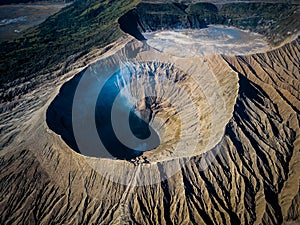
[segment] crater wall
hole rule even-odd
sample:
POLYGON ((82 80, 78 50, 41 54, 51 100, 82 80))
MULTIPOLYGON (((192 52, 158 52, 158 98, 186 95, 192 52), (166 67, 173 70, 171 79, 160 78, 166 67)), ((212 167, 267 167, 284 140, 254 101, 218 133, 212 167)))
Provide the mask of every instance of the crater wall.
POLYGON ((192 4, 174 3, 139 3, 136 8, 128 12, 119 19, 120 28, 125 32, 135 37, 139 40, 143 40, 145 38, 140 34, 147 31, 149 32, 159 30, 180 29, 199 29, 207 27, 207 25, 214 24, 233 26, 241 29, 248 30, 259 33, 267 37, 270 43, 277 45, 284 41, 287 38, 299 32, 300 23, 298 19, 300 14, 299 5, 295 4, 275 3, 228 3, 222 4, 218 7, 211 3, 196 3, 192 4))

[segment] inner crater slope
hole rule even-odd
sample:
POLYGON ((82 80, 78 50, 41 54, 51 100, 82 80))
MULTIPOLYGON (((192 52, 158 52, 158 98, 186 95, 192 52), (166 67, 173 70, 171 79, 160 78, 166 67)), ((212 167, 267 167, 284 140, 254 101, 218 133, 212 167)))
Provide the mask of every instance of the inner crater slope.
POLYGON ((83 155, 101 158, 114 158, 131 160, 139 157, 146 158, 148 162, 154 162, 168 160, 181 157, 188 157, 206 152, 214 147, 221 139, 224 133, 226 125, 231 117, 238 90, 238 81, 237 74, 228 67, 220 56, 177 57, 150 47, 146 42, 131 40, 122 49, 107 54, 61 87, 60 93, 50 105, 47 111, 47 122, 49 127, 63 138, 69 147, 83 155))

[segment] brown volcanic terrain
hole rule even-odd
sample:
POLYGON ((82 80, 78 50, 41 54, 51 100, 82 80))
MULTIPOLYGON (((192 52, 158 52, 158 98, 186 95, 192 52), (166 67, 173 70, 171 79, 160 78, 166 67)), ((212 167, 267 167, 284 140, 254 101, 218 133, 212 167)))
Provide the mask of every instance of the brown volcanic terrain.
MULTIPOLYGON (((47 84, 32 94, 33 100, 15 108, 14 119, 8 114, 2 116, 7 130, 20 132, 16 139, 1 151, 1 221, 5 224, 15 223, 62 224, 103 223, 176 224, 203 223, 224 224, 275 224, 299 221, 299 112, 300 108, 299 97, 299 64, 300 44, 299 39, 270 52, 248 56, 228 57, 216 56, 216 60, 222 60, 227 63, 226 67, 212 69, 231 69, 239 73, 239 90, 232 117, 226 127, 225 134, 217 146, 206 154, 211 154, 218 149, 222 149, 208 169, 202 171, 199 167, 203 155, 170 161, 168 165, 187 163, 178 173, 161 183, 139 187, 122 185, 110 181, 89 167, 84 157, 69 150, 59 137, 47 129, 45 122, 45 111, 49 97, 43 93, 51 93, 52 85, 47 84)), ((142 164, 136 167, 132 163, 116 162, 140 170, 147 165, 142 164)), ((153 165, 159 176, 164 176, 159 163, 153 165)), ((9 138, 13 133, 1 136, 2 143, 9 142, 9 138)), ((63 82, 56 80, 57 84, 63 82)))
MULTIPOLYGON (((134 164, 125 160, 102 159, 90 158, 74 152, 59 135, 49 129, 46 119, 46 111, 64 84, 89 64, 112 57, 123 53, 124 46, 133 43, 134 48, 138 48, 141 43, 124 34, 121 39, 111 44, 111 49, 107 52, 103 49, 89 53, 65 70, 70 72, 60 76, 56 74, 48 74, 33 78, 36 85, 34 90, 24 95, 15 93, 13 86, 10 91, 16 95, 12 100, 1 105, 0 140, 2 147, 0 154, 0 224, 7 224, 300 224, 299 196, 300 178, 300 74, 299 70, 300 42, 299 38, 268 52, 242 56, 210 55, 193 59, 207 65, 188 71, 194 79, 207 80, 207 73, 215 78, 227 105, 226 120, 217 117, 221 137, 215 139, 215 146, 183 157, 166 158, 147 164, 134 164), (117 181, 108 174, 103 174, 103 168, 122 175, 117 181), (140 179, 154 180, 145 186, 140 179), (168 170, 177 172, 169 177, 168 170), (100 166, 99 172, 93 165, 100 166)), ((193 68, 193 61, 189 63, 181 59, 170 57, 173 62, 193 68)), ((19 84, 16 90, 26 90, 30 82, 19 84)), ((146 51, 139 51, 140 60, 149 59, 146 51)), ((210 84, 202 90, 216 88, 210 84)), ((151 151, 145 153, 151 160, 151 151)), ((159 59, 166 60, 162 54, 159 59)), ((167 128, 173 127, 172 122, 167 128)))

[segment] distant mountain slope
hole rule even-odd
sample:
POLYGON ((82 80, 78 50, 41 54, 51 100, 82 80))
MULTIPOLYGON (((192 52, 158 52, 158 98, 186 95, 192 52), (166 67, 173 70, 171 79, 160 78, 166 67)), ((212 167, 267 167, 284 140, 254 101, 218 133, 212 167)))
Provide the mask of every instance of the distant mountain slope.
POLYGON ((122 34, 117 21, 118 17, 124 14, 136 5, 138 1, 124 0, 115 0, 107 2, 94 0, 88 1, 77 1, 65 8, 60 12, 52 16, 39 26, 30 30, 22 38, 9 42, 4 42, 0 44, 0 82, 2 87, 7 82, 21 77, 27 79, 41 73, 51 70, 58 70, 57 66, 60 62, 68 60, 71 64, 69 57, 72 57, 71 61, 75 60, 80 55, 85 54, 94 48, 103 47, 119 38, 122 34))
POLYGON ((0 5, 12 4, 25 3, 31 3, 40 2, 55 3, 63 3, 61 2, 68 3, 74 1, 72 0, 1 0, 0 3, 0 5))

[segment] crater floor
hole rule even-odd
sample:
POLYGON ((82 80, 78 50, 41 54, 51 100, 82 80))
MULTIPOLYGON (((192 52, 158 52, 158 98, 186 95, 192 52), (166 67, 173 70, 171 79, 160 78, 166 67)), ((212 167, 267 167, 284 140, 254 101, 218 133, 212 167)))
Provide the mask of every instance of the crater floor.
POLYGON ((165 30, 143 33, 143 35, 147 40, 147 44, 160 51, 180 57, 193 57, 218 54, 231 55, 241 55, 252 54, 261 52, 265 52, 271 49, 271 47, 262 35, 248 31, 241 30, 237 28, 217 25, 209 25, 208 28, 198 29, 185 29, 165 30))

